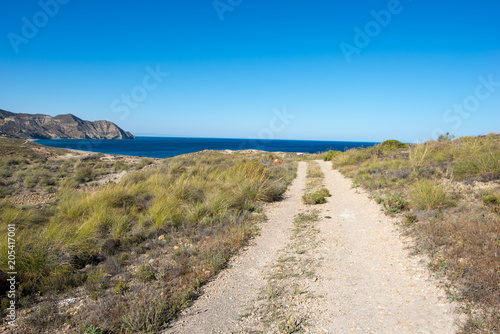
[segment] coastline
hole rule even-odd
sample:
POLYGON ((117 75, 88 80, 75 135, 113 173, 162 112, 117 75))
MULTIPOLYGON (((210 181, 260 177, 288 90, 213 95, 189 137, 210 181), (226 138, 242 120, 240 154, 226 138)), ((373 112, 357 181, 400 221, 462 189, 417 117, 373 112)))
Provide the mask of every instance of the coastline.
POLYGON ((279 140, 254 141, 247 139, 209 138, 186 138, 164 137, 137 137, 134 141, 112 140, 37 140, 36 142, 46 146, 62 148, 88 152, 100 152, 104 154, 124 155, 140 157, 159 158, 161 159, 171 157, 208 150, 227 152, 232 151, 257 151, 278 153, 279 152, 318 154, 332 150, 339 151, 344 151, 354 148, 365 148, 378 144, 374 142, 319 141, 303 140, 279 140))

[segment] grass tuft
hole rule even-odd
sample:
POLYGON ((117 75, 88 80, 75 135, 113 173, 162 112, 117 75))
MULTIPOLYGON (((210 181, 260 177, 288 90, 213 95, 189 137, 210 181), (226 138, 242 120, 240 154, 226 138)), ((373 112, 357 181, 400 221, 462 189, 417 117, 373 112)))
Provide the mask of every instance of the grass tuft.
POLYGON ((420 209, 426 210, 430 210, 440 208, 448 204, 448 198, 447 193, 444 187, 435 181, 431 180, 422 180, 415 183, 410 190, 411 198, 415 206, 420 209))

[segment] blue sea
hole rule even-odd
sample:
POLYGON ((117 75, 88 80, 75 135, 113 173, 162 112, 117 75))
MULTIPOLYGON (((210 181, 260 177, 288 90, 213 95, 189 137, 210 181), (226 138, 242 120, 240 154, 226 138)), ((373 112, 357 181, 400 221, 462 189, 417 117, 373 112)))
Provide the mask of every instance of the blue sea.
POLYGON ((208 149, 213 150, 237 150, 254 149, 273 152, 273 151, 290 152, 317 153, 332 150, 344 151, 351 148, 366 147, 372 146, 378 144, 371 142, 316 141, 302 140, 274 140, 238 139, 194 138, 150 137, 137 137, 136 139, 130 140, 96 140, 64 139, 38 140, 35 142, 48 146, 121 155, 126 155, 157 158, 163 158, 172 157, 183 154, 196 152, 208 149))

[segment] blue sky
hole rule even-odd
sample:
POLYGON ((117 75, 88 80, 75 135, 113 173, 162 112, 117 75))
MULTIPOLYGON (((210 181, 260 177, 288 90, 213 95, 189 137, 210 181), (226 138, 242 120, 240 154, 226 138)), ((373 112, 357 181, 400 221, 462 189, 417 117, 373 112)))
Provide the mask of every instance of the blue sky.
POLYGON ((465 1, 395 0, 388 1, 324 0, 296 1, 229 0, 187 1, 148 1, 42 0, 5 3, 0 15, 0 108, 8 111, 51 114, 71 113, 88 120, 107 119, 136 134, 154 134, 166 136, 380 141, 390 138, 413 142, 429 139, 441 130, 458 136, 483 134, 500 131, 500 3, 488 0, 465 1), (159 71, 156 78, 149 73, 159 71))

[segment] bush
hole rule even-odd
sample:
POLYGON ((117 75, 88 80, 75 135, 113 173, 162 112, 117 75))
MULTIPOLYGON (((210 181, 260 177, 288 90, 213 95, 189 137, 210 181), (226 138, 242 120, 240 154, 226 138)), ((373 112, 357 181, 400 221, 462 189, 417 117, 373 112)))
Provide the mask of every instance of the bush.
POLYGON ((411 187, 410 192, 413 204, 420 209, 429 210, 439 208, 445 206, 447 203, 447 193, 443 186, 434 181, 430 180, 421 180, 423 181, 418 181, 411 187))
POLYGON ((338 155, 342 153, 341 151, 329 150, 329 151, 323 154, 323 160, 326 161, 330 161, 338 155))
POLYGON ((102 334, 103 332, 101 328, 96 326, 86 324, 84 327, 85 334, 102 334))
POLYGON ((122 294, 128 290, 129 290, 130 287, 123 281, 119 281, 115 283, 115 288, 114 286, 113 292, 116 294, 122 294))
POLYGON ((92 167, 90 166, 85 166, 80 168, 76 171, 74 176, 74 180, 81 183, 90 181, 94 180, 95 176, 95 174, 92 167))
POLYGON ((155 279, 155 273, 150 265, 140 265, 138 269, 137 276, 139 280, 145 282, 150 281, 155 279))
POLYGON ((328 189, 326 188, 320 188, 322 189, 318 190, 318 193, 323 196, 326 197, 330 197, 331 195, 328 189))
POLYGON ((440 134, 438 137, 438 142, 447 142, 451 141, 456 137, 448 132, 445 134, 440 134))
POLYGON ((304 194, 302 198, 305 204, 313 205, 326 203, 326 197, 330 197, 330 193, 328 189, 324 188, 321 189, 313 193, 308 193, 304 194))
POLYGON ((397 140, 387 140, 378 145, 384 149, 393 150, 403 148, 407 148, 410 146, 397 140))

